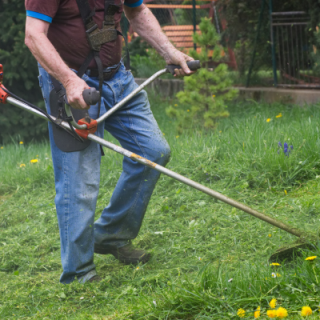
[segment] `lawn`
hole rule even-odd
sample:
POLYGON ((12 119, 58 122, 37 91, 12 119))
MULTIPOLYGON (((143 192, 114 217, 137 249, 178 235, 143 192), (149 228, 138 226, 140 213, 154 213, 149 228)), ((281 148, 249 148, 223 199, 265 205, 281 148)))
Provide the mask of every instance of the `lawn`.
MULTIPOLYGON (((61 272, 59 236, 54 201, 55 195, 50 147, 45 142, 41 144, 13 144, 1 146, 0 154, 0 319, 239 319, 238 312, 240 308, 245 310, 244 318, 253 319, 257 307, 261 306, 261 319, 268 319, 266 315, 271 299, 277 299, 277 305, 288 310, 288 319, 303 319, 300 315, 302 306, 309 306, 314 313, 307 319, 318 319, 320 303, 320 250, 319 242, 313 250, 305 252, 293 262, 282 263, 279 267, 269 265, 268 258, 277 248, 295 241, 295 237, 189 187, 162 175, 151 200, 141 231, 134 244, 150 251, 153 257, 146 265, 126 266, 119 263, 111 256, 94 255, 97 269, 103 281, 98 284, 81 284, 61 285, 58 280, 61 272), (307 256, 319 256, 314 261, 304 261, 307 256)), ((231 117, 221 120, 215 130, 194 129, 177 136, 174 121, 166 116, 165 109, 169 102, 152 97, 154 114, 172 149, 172 157, 167 167, 196 181, 278 219, 308 232, 319 233, 320 209, 320 167, 319 150, 320 106, 300 107, 277 104, 270 105, 253 102, 232 104, 229 109, 231 117), (285 142, 289 145, 286 154, 283 147, 285 142)), ((108 202, 121 171, 121 156, 107 150, 102 162, 100 193, 96 213, 97 218, 108 202)), ((107 140, 114 141, 110 136, 106 135, 107 140)))

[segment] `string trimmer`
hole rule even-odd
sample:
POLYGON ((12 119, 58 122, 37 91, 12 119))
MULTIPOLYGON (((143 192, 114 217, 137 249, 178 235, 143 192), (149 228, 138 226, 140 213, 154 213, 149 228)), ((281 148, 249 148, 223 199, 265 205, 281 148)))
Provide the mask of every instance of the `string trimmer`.
MULTIPOLYGON (((57 116, 47 114, 45 111, 31 104, 16 96, 6 89, 2 84, 3 72, 0 64, 0 103, 9 103, 25 110, 48 121, 50 121, 57 127, 69 133, 77 143, 85 143, 89 140, 97 143, 107 148, 146 166, 147 166, 183 183, 245 212, 257 218, 298 237, 298 241, 292 245, 279 249, 276 253, 271 256, 270 260, 275 261, 277 260, 290 259, 295 252, 299 253, 298 249, 313 248, 311 242, 318 241, 317 237, 310 235, 303 231, 292 227, 278 220, 249 207, 222 194, 196 182, 162 166, 146 159, 123 148, 94 135, 98 124, 105 120, 109 117, 129 101, 134 96, 149 84, 164 73, 169 73, 174 74, 174 70, 181 66, 169 65, 164 69, 157 72, 143 83, 129 95, 102 116, 96 120, 90 119, 86 113, 84 118, 75 121, 73 111, 67 103, 63 103, 68 121, 63 121, 57 116)), ((89 105, 95 105, 100 97, 99 92, 94 88, 84 90, 83 95, 85 102, 89 105)), ((200 68, 200 61, 192 61, 187 63, 191 70, 196 70, 200 68)))

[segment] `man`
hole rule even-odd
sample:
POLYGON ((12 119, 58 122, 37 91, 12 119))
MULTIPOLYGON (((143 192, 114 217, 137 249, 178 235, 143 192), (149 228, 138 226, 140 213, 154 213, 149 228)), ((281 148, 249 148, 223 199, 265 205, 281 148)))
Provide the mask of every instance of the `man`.
MULTIPOLYGON (((66 284, 78 279, 80 283, 99 281, 93 261, 93 253, 112 254, 123 263, 145 263, 150 257, 148 253, 133 247, 130 241, 137 236, 150 198, 159 175, 157 171, 150 169, 127 158, 123 159, 123 171, 108 205, 103 211, 100 218, 94 223, 94 217, 99 187, 101 150, 97 144, 91 143, 86 150, 68 153, 61 151, 54 142, 51 123, 49 131, 55 177, 56 195, 55 199, 61 240, 61 256, 63 272, 59 281, 66 284)), ((83 90, 92 87, 99 89, 99 74, 94 58, 90 63, 81 79, 77 73, 91 50, 86 35, 86 31, 76 0, 25 0, 27 13, 25 42, 39 64, 39 82, 47 108, 50 114, 50 92, 53 88, 50 75, 64 85, 69 104, 76 109, 87 109, 91 118, 95 119, 103 114, 137 87, 131 73, 127 71, 121 62, 121 36, 102 45, 99 54, 103 66, 104 78, 100 109, 97 105, 89 107, 84 101, 82 95, 83 90)), ((97 135, 103 137, 104 129, 110 132, 120 143, 125 148, 162 165, 168 162, 170 150, 151 112, 146 93, 142 91, 132 99, 122 108, 98 126, 97 135)), ((119 6, 113 16, 115 27, 118 31, 123 9, 133 29, 159 52, 168 64, 178 64, 183 68, 175 71, 179 77, 192 74, 185 62, 193 59, 174 48, 162 31, 156 19, 147 7, 143 4, 143 0, 114 0, 114 4, 119 6)), ((87 0, 91 9, 95 8, 93 19, 101 30, 105 14, 105 0, 87 0)))

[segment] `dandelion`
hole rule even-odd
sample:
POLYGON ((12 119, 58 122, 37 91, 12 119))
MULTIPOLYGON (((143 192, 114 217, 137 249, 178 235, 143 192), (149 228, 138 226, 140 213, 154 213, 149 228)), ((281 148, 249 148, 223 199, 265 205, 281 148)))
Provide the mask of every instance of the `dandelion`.
POLYGON ((217 95, 212 95, 213 98, 217 97, 215 96, 217 95))
POLYGON ((190 112, 189 108, 187 111, 188 112, 190 112))
POLYGON ((275 117, 277 118, 281 118, 282 117, 282 113, 280 113, 275 117))
POLYGON ((29 161, 31 162, 29 163, 38 163, 38 159, 33 159, 29 161))
POLYGON ((271 118, 267 118, 266 122, 269 123, 271 120, 271 118))
POLYGON ((20 164, 20 168, 25 167, 27 165, 23 164, 20 164))
POLYGON ((276 318, 277 316, 277 310, 267 310, 267 316, 270 318, 276 318))
POLYGON ((136 270, 139 270, 139 267, 137 267, 136 270))
POLYGON ((279 307, 276 312, 277 312, 277 317, 281 319, 284 318, 286 318, 288 315, 288 313, 286 309, 282 307, 279 307))
POLYGON ((23 145, 25 143, 22 141, 20 141, 20 145, 23 145))
POLYGON ((284 190, 285 195, 287 195, 287 190, 284 190))
POLYGON ((273 310, 275 308, 277 304, 277 301, 274 297, 269 303, 270 306, 273 310))
POLYGON ((318 257, 316 256, 312 256, 308 257, 304 260, 308 261, 312 261, 316 259, 318 257))
POLYGON ((260 316, 260 305, 254 313, 254 318, 259 318, 260 316))
POLYGON ((177 135, 176 137, 178 140, 179 136, 179 135, 177 135))
POLYGON ((4 149, 3 145, 2 147, 1 145, 1 149, 4 149))
POLYGON ((277 273, 276 274, 277 277, 281 277, 281 274, 277 273))
POLYGON ((245 315, 245 310, 241 308, 239 310, 238 308, 237 315, 241 318, 243 318, 245 315))
POLYGON ((162 134, 165 135, 165 133, 162 134))
POLYGON ((40 155, 36 155, 37 159, 39 156, 40 155))
POLYGON ((176 107, 179 105, 177 104, 173 105, 176 107))
POLYGON ((312 315, 312 309, 308 306, 303 306, 301 312, 301 316, 305 317, 311 315, 312 315))
POLYGON ((270 266, 280 266, 280 264, 278 263, 271 263, 270 266))
POLYGON ((268 237, 272 237, 272 234, 268 234, 268 237))

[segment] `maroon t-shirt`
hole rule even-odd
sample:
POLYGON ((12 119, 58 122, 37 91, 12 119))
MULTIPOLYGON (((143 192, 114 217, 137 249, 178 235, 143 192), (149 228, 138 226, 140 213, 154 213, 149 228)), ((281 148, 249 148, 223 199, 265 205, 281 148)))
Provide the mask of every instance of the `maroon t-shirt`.
MULTIPOLYGON (((34 17, 44 21, 51 22, 48 33, 48 38, 66 63, 75 68, 79 68, 87 57, 90 51, 90 47, 86 38, 85 29, 78 7, 76 0, 25 0, 25 5, 28 16, 34 17)), ((121 57, 122 37, 118 36, 117 40, 102 45, 100 52, 100 56, 104 67, 111 66, 120 62, 121 57)), ((120 6, 118 12, 114 15, 116 29, 120 30, 120 22, 124 4, 130 7, 136 7, 142 4, 142 0, 115 0, 115 5, 120 6)), ((100 29, 102 25, 104 18, 104 0, 88 0, 90 7, 96 9, 94 20, 100 29)), ((93 60, 89 67, 96 68, 96 64, 93 60)))

